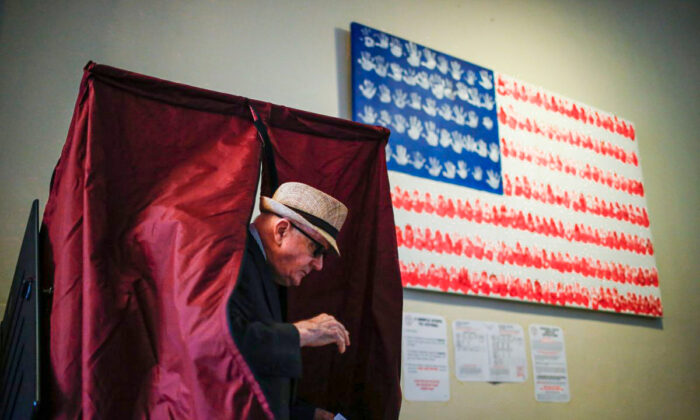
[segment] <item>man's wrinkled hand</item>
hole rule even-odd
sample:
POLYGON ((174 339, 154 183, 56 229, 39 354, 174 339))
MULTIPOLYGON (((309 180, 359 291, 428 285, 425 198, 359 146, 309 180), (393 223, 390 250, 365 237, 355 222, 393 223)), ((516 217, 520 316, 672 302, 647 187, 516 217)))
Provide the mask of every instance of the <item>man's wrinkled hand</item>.
POLYGON ((333 413, 327 411, 319 408, 316 408, 314 414, 314 420, 333 420, 335 416, 334 417, 333 413))
POLYGON ((344 353, 346 349, 350 344, 349 333, 345 327, 331 315, 325 314, 321 314, 309 319, 300 321, 293 324, 298 330, 300 335, 300 347, 308 346, 313 347, 323 346, 332 343, 336 344, 340 353, 344 353))

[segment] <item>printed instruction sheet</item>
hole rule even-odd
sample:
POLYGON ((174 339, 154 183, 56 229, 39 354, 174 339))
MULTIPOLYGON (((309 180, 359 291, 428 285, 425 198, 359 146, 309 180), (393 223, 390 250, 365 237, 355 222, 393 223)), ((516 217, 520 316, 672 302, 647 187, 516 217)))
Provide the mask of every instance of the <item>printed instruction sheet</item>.
POLYGON ((536 400, 542 402, 566 402, 570 401, 567 364, 563 331, 560 327, 540 325, 530 325, 529 331, 536 400))
POLYGON ((413 313, 404 313, 402 332, 402 344, 404 379, 404 395, 407 400, 414 401, 448 401, 450 394, 446 322, 444 318, 438 315, 432 315, 413 313))

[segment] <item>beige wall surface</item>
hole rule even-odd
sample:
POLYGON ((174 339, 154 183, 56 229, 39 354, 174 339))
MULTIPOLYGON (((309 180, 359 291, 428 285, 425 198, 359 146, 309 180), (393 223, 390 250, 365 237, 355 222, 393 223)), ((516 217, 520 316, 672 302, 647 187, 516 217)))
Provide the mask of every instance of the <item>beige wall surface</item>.
POLYGON ((632 120, 636 126, 665 312, 664 320, 658 320, 416 291, 405 291, 405 311, 443 314, 449 323, 455 319, 552 324, 564 328, 570 375, 571 403, 561 404, 536 403, 531 378, 524 384, 461 383, 451 374, 451 401, 444 403, 403 402, 402 419, 447 418, 583 418, 626 419, 691 418, 700 417, 699 306, 699 228, 698 159, 700 7, 697 2, 651 1, 295 1, 154 1, 132 0, 50 1, 0 0, 0 181, 0 302, 4 306, 31 200, 38 197, 45 204, 50 177, 65 139, 83 66, 89 60, 188 84, 335 116, 349 117, 349 75, 348 30, 350 21, 357 21, 506 74, 632 120))

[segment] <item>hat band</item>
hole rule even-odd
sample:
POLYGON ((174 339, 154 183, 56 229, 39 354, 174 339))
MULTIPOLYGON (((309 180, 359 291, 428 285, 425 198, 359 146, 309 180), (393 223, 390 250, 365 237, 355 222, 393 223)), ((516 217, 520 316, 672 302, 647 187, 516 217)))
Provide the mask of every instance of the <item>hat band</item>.
POLYGON ((309 222, 315 226, 321 229, 327 233, 336 240, 336 238, 339 232, 335 227, 324 220, 318 217, 299 209, 287 205, 287 207, 294 211, 298 213, 303 217, 309 222))

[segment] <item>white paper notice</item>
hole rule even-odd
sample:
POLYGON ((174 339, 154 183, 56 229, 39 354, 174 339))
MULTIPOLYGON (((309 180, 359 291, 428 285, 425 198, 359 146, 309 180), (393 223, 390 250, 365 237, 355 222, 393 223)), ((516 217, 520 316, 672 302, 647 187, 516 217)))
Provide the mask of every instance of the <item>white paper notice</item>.
POLYGON ((412 313, 404 313, 402 332, 402 345, 404 376, 404 395, 407 400, 416 401, 449 401, 449 372, 447 352, 447 336, 445 319, 441 316, 412 313))
POLYGON ((520 325, 462 320, 457 320, 452 323, 455 349, 455 368, 457 378, 462 381, 510 382, 524 382, 527 377, 527 364, 525 346, 524 331, 520 325))
POLYGON ((534 378, 536 400, 542 402, 566 402, 570 401, 570 396, 563 330, 556 326, 531 325, 529 329, 534 378))

